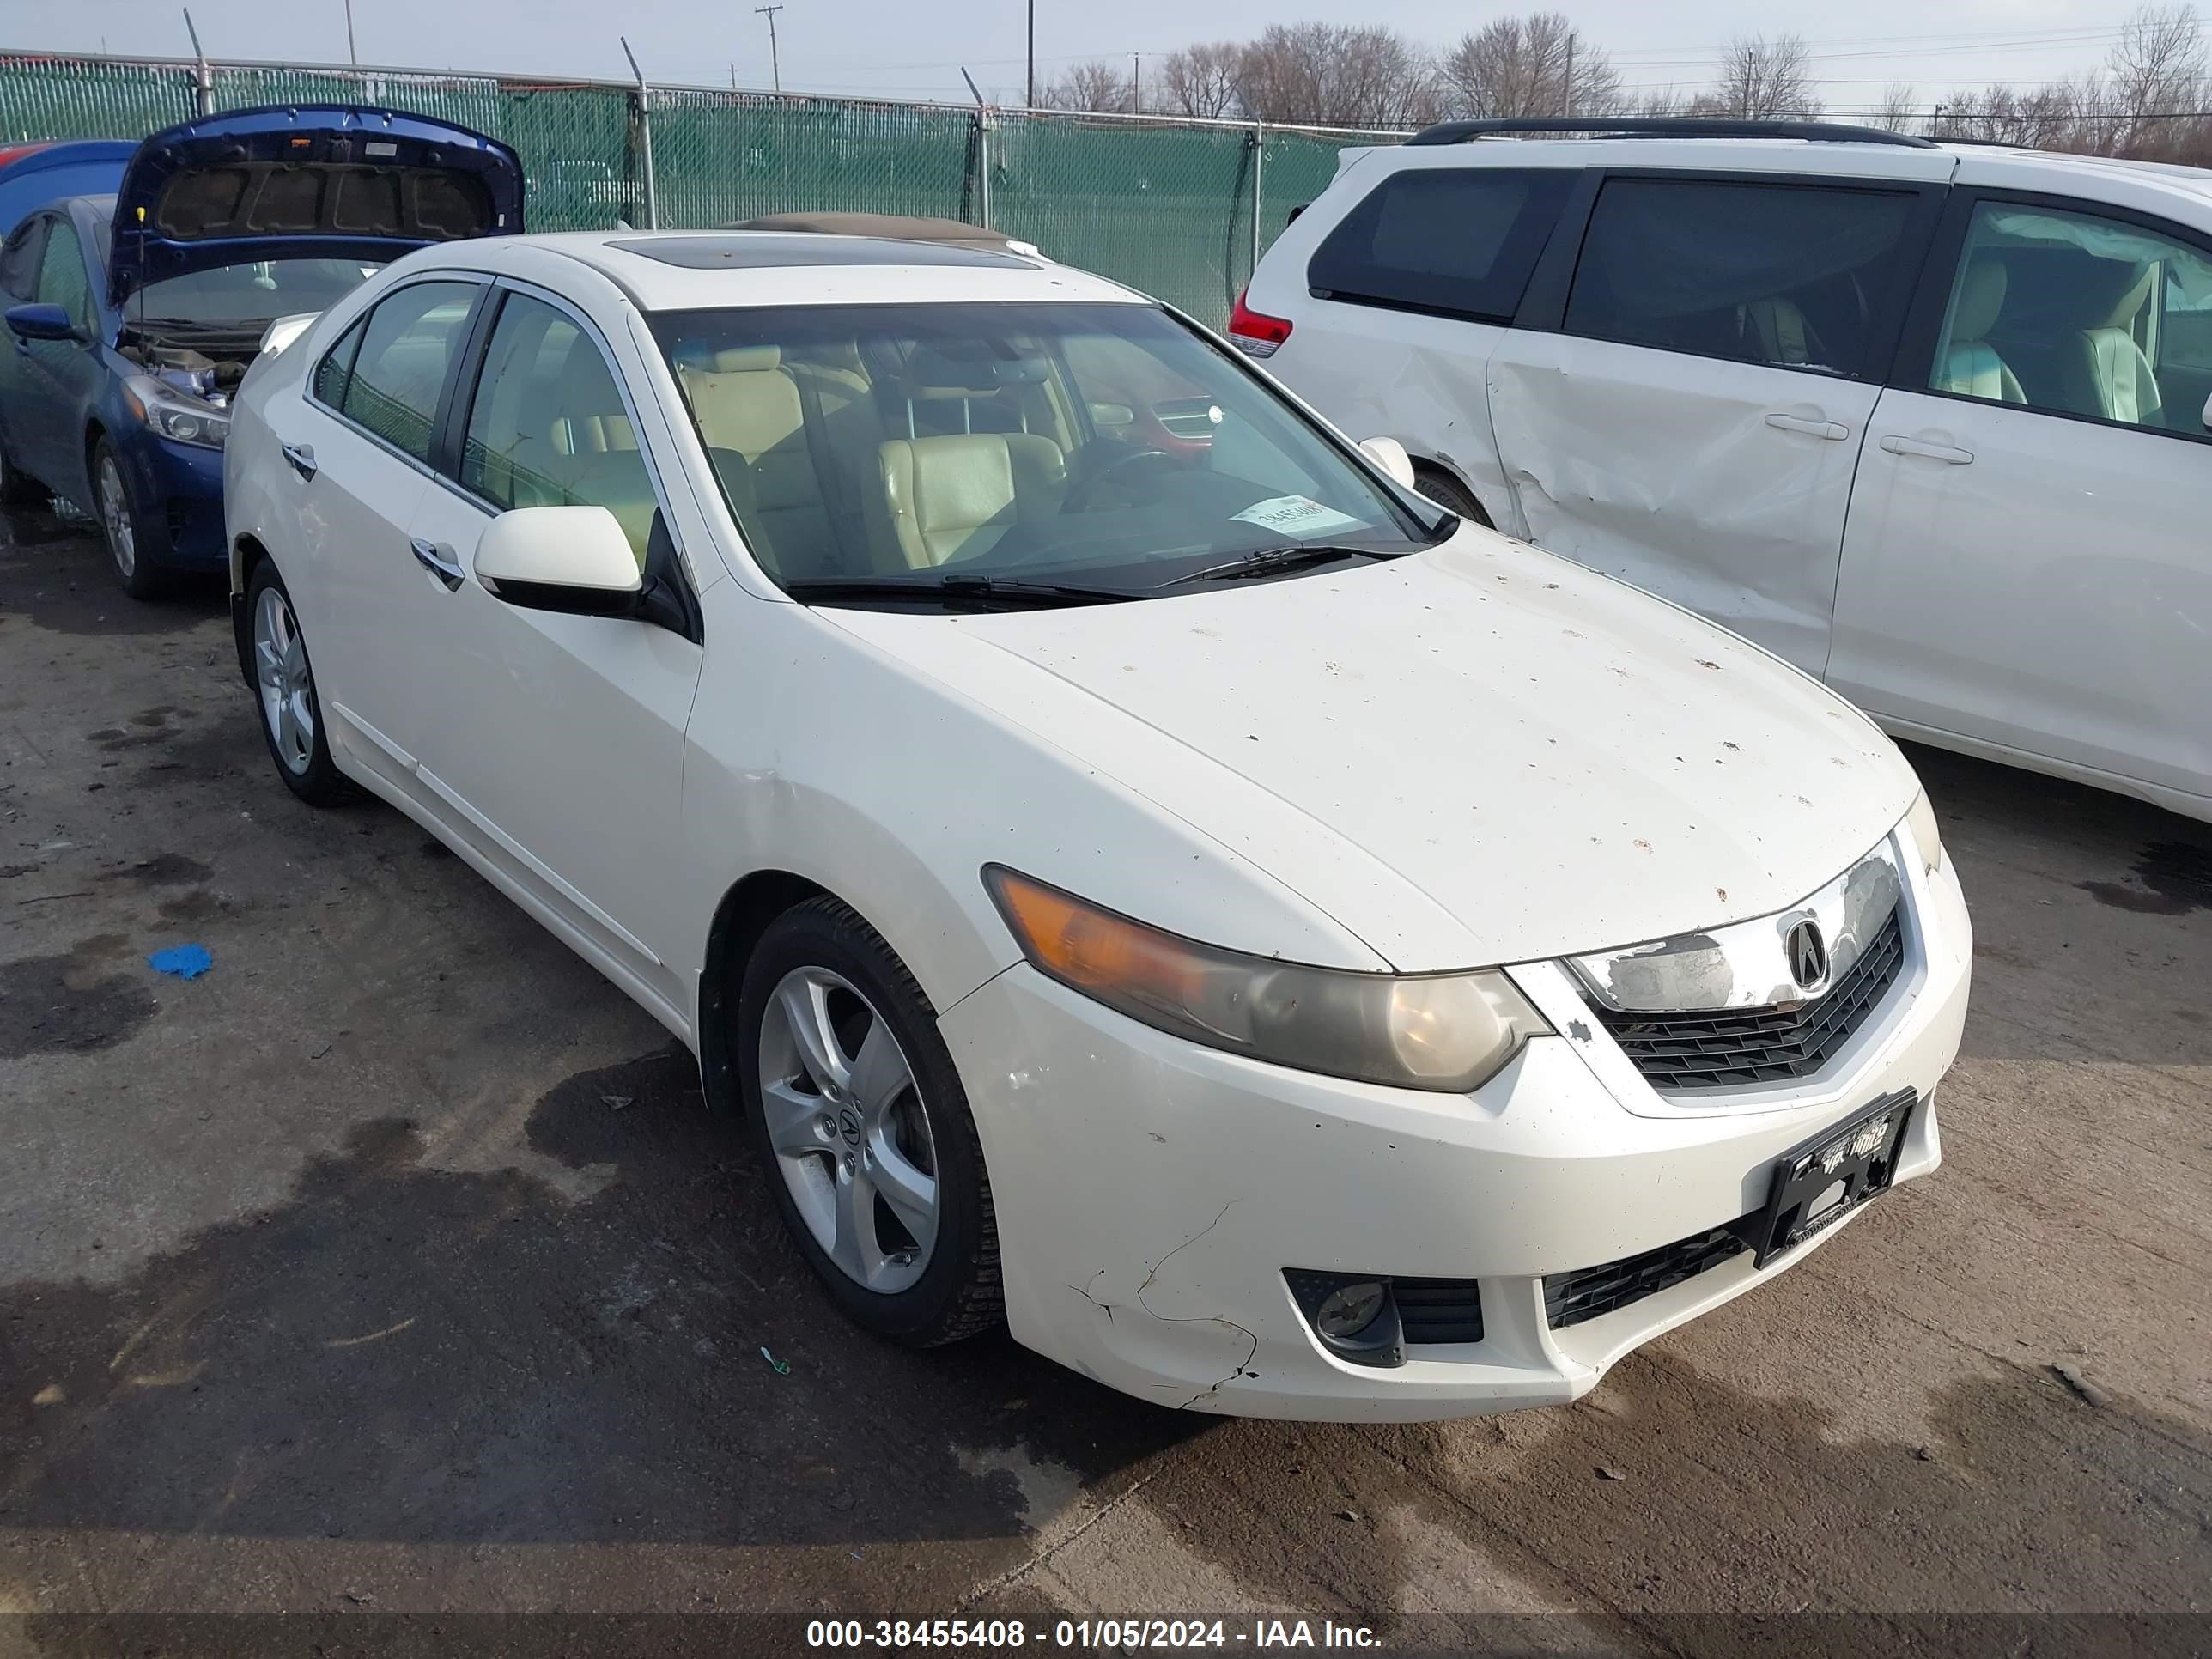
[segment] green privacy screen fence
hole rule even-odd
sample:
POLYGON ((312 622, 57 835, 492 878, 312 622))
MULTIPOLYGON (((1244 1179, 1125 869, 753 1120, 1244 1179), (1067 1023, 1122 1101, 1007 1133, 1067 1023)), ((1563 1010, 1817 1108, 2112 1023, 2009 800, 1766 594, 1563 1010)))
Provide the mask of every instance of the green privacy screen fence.
POLYGON ((708 228, 773 212, 854 210, 935 216, 989 224, 1065 262, 1127 282, 1220 326, 1259 250, 1330 180, 1343 145, 1393 142, 1400 135, 871 101, 599 82, 565 83, 488 75, 0 52, 0 141, 137 137, 204 112, 307 101, 373 104, 452 119, 512 143, 525 163, 531 229, 603 228, 617 223, 708 228))

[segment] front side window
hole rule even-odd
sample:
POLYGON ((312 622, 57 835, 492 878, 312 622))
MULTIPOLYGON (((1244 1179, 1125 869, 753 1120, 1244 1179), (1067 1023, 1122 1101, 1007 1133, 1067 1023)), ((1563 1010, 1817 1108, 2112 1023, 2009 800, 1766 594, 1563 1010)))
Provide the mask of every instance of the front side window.
POLYGON ((1402 170, 1387 178, 1329 234, 1310 260, 1307 280, 1316 296, 1510 320, 1558 216, 1572 173, 1565 169, 1425 168, 1402 170))
POLYGON ((1856 189, 1681 179, 1613 179, 1603 186, 1593 211, 1565 310, 1565 328, 1571 334, 1743 362, 1854 377, 1876 374, 1885 366, 1872 362, 1876 319, 1886 313, 1894 262, 1915 199, 1911 194, 1856 189))
POLYGON ((2206 434, 2207 398, 2212 397, 2212 254, 2201 246, 2132 223, 2033 204, 1984 202, 1976 206, 1957 269, 1929 380, 1932 391, 2049 412, 2200 437, 2206 434))
POLYGON ((596 505, 608 508, 623 526, 642 571, 658 501, 616 380, 596 342, 562 311, 530 296, 510 292, 504 299, 477 385, 465 430, 459 480, 465 488, 501 508, 552 505, 596 505))
POLYGON ((1228 354, 1158 308, 1143 305, 1004 302, 735 309, 660 313, 653 324, 732 514, 757 558, 780 582, 909 581, 921 592, 957 576, 1025 584, 1081 582, 1135 595, 1263 555, 1304 548, 1403 552, 1442 533, 1428 510, 1389 491, 1228 354))
POLYGON ((369 316, 337 407, 349 418, 407 454, 428 462, 438 404, 450 362, 479 289, 470 283, 425 282, 403 287, 376 304, 369 316))
POLYGON ((368 320, 366 314, 351 325, 336 346, 331 349, 317 365, 313 380, 313 397, 332 410, 343 410, 351 373, 368 320))
POLYGON ((48 236, 41 262, 37 289, 38 301, 61 306, 73 324, 88 337, 93 332, 94 319, 88 275, 73 225, 58 220, 48 236))

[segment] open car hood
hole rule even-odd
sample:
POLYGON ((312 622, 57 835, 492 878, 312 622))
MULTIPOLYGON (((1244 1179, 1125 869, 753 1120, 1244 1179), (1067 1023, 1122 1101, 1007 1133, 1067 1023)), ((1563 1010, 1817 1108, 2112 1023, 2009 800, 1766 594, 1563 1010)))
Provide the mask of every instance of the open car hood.
POLYGON ((478 235, 519 234, 522 229, 523 173, 515 150, 499 141, 453 123, 378 108, 308 105, 235 111, 164 129, 146 138, 131 158, 118 187, 109 273, 110 299, 119 306, 141 286, 191 272, 257 260, 306 256, 388 262, 425 245, 478 235))

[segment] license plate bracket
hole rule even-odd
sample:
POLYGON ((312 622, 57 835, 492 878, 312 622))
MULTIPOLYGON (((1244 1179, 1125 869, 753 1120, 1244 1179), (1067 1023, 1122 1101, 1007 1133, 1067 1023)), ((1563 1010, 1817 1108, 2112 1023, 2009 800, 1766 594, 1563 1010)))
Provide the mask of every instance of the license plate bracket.
POLYGON ((1814 1237, 1886 1191, 1893 1182, 1911 1119, 1919 1103, 1914 1091, 1903 1090, 1885 1097, 1795 1147, 1775 1162, 1767 1203, 1751 1220, 1751 1243, 1759 1268, 1814 1237), (1840 1182, 1843 1191, 1833 1201, 1813 1207, 1840 1182))

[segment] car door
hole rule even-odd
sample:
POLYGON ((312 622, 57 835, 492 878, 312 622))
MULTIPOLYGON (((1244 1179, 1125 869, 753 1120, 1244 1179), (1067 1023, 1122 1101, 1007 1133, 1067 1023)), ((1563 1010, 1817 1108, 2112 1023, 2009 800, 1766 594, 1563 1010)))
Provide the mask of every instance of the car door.
POLYGON ((279 550, 295 606, 314 648, 316 681, 331 742, 405 795, 417 793, 414 773, 428 726, 444 709, 436 688, 448 648, 438 632, 450 619, 438 579, 413 556, 410 526, 430 477, 432 438, 471 313, 488 287, 481 281, 447 275, 404 283, 385 293, 315 364, 301 398, 271 401, 267 419, 286 459, 273 493, 293 499, 293 546, 279 550))
POLYGON ((1878 406, 1852 497, 1838 594, 1830 683, 1893 725, 1996 753, 2040 757, 2065 771, 2212 798, 2212 538, 2206 523, 2212 496, 2212 233, 2112 205, 1995 190, 1960 190, 1951 207, 1921 313, 1878 406))
POLYGON ((1532 539, 1553 550, 1693 607, 1816 674, 1825 665, 1837 568, 1854 465, 1935 209, 1930 185, 1911 180, 1766 177, 1711 173, 1612 173, 1599 189, 1557 317, 1524 318, 1492 353, 1488 371, 1491 416, 1504 472, 1532 539))
MULTIPOLYGON (((28 471, 27 441, 40 416, 40 407, 33 390, 30 343, 8 330, 0 331, 0 443, 16 468, 28 471)), ((23 220, 0 246, 0 308, 33 301, 50 216, 35 213, 23 220)))
POLYGON ((96 400, 106 373, 95 340, 99 325, 89 270, 76 225, 65 216, 52 217, 40 263, 34 300, 63 307, 81 337, 71 340, 16 340, 26 364, 25 387, 33 414, 15 436, 23 468, 87 512, 94 509, 84 449, 87 412, 96 400))
POLYGON ((420 497, 410 533, 415 543, 453 573, 429 598, 439 612, 438 714, 422 739, 421 780, 472 848, 553 922, 681 1026, 691 1000, 674 942, 696 935, 696 920, 670 874, 680 866, 684 730, 703 661, 699 630, 529 608, 492 596, 472 575, 478 538, 501 511, 536 506, 599 505, 614 513, 646 573, 678 584, 696 616, 650 448, 670 437, 624 390, 617 355, 582 310, 545 292, 503 287, 465 397, 457 398, 446 458, 453 480, 420 497))

